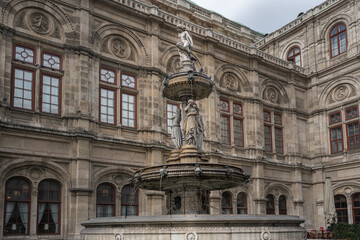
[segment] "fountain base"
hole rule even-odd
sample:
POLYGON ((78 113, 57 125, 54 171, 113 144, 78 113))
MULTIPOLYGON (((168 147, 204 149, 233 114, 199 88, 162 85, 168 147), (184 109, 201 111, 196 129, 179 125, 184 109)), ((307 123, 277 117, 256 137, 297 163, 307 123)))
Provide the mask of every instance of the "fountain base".
POLYGON ((159 239, 164 240, 215 240, 250 239, 266 240, 277 239, 293 239, 302 240, 306 239, 306 230, 299 225, 304 222, 304 220, 294 216, 258 215, 169 215, 165 216, 139 216, 96 218, 87 221, 81 224, 86 227, 81 233, 82 240, 155 240, 159 239))

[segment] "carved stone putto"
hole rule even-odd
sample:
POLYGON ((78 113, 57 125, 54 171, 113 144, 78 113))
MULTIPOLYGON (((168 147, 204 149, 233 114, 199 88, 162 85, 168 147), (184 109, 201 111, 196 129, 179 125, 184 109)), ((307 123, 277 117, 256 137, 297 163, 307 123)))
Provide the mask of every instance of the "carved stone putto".
POLYGON ((51 30, 51 24, 49 19, 43 14, 38 12, 34 12, 30 17, 30 25, 31 29, 38 33, 43 34, 48 34, 51 30))

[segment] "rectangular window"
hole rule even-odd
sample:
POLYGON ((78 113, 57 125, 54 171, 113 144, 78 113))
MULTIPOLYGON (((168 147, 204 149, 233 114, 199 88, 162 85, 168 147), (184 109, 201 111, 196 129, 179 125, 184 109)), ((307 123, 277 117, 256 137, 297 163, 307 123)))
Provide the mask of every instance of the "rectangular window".
POLYGON ((124 73, 122 73, 121 76, 121 85, 124 87, 136 89, 136 81, 135 76, 124 73))
POLYGON ((42 58, 42 65, 45 67, 57 70, 61 70, 61 61, 60 56, 59 56, 44 52, 42 58))
POLYGON ((242 121, 243 120, 234 118, 233 122, 234 128, 234 142, 236 146, 244 147, 243 140, 243 128, 242 121))
POLYGON ((220 119, 220 124, 221 138, 221 142, 225 144, 230 144, 230 120, 228 116, 221 116, 220 119))
POLYGON ((348 145, 348 149, 356 149, 360 147, 359 140, 359 122, 355 122, 353 123, 347 124, 347 131, 348 145))
POLYGON ((271 134, 271 126, 264 125, 264 134, 265 150, 268 151, 272 151, 272 147, 271 134))
POLYGON ((115 71, 108 69, 104 68, 100 68, 100 81, 105 82, 111 84, 116 84, 116 75, 115 71))
POLYGON ((278 153, 282 154, 283 152, 283 143, 282 128, 275 128, 275 143, 276 153, 278 153))
POLYGON ((128 127, 135 128, 135 120, 136 113, 135 115, 136 98, 135 96, 130 94, 124 93, 123 92, 121 96, 122 106, 122 112, 121 117, 122 121, 122 125, 128 127))
POLYGON ((330 129, 331 148, 331 150, 332 153, 342 152, 343 150, 343 143, 342 132, 342 128, 340 125, 339 127, 335 127, 330 129))
POLYGON ((173 118, 176 114, 177 109, 179 108, 178 105, 169 103, 167 103, 167 131, 170 135, 172 131, 173 122, 173 118))
POLYGON ((340 45, 340 53, 342 53, 346 51, 346 32, 344 32, 339 35, 340 45))
POLYGON ((17 46, 16 44, 15 49, 14 59, 33 64, 35 64, 35 54, 33 49, 18 45, 17 46))
POLYGON ((336 36, 332 38, 331 37, 332 51, 332 56, 334 56, 338 55, 338 43, 337 36, 336 36))
POLYGON ((359 117, 358 109, 357 107, 354 107, 346 109, 345 114, 345 119, 347 120, 359 117))
POLYGON ((104 123, 115 124, 116 117, 116 94, 115 90, 108 89, 103 87, 100 87, 100 121, 104 123))
POLYGON ((329 124, 331 125, 336 123, 341 122, 341 112, 335 112, 337 113, 330 114, 329 119, 329 124))
POLYGON ((34 87, 34 72, 18 68, 14 68, 13 75, 13 106, 15 107, 32 110, 33 109, 34 87))
POLYGON ((41 91, 42 92, 41 99, 41 111, 44 112, 55 114, 60 114, 60 98, 61 94, 60 93, 60 89, 61 83, 60 78, 43 74, 42 76, 42 80, 41 91))

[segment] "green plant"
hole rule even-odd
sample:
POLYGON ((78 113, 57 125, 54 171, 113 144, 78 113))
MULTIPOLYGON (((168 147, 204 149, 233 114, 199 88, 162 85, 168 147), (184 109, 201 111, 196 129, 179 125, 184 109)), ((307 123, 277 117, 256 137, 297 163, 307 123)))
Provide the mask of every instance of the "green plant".
POLYGON ((335 239, 343 239, 356 240, 360 240, 360 224, 355 224, 357 225, 352 224, 342 223, 338 223, 334 225, 334 235, 335 239))

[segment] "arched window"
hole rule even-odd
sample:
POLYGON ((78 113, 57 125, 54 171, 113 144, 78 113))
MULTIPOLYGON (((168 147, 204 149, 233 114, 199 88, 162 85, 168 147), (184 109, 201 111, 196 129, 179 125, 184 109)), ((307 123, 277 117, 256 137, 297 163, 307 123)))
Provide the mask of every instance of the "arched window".
POLYGON ((355 224, 359 224, 360 222, 360 193, 357 193, 352 196, 353 210, 353 223, 355 224))
POLYGON ((290 49, 287 55, 287 61, 290 61, 294 63, 295 65, 300 66, 301 66, 301 53, 299 47, 294 47, 290 49))
POLYGON ((275 205, 274 196, 270 194, 268 194, 266 198, 266 214, 275 214, 275 205))
POLYGON ((131 216, 138 215, 139 206, 138 199, 138 191, 132 184, 128 184, 123 187, 121 193, 121 215, 124 216, 131 216))
POLYGON ((61 189, 60 185, 57 181, 51 180, 44 180, 39 184, 38 191, 38 211, 37 216, 38 230, 38 234, 60 234, 60 227, 61 193, 61 189))
POLYGON ((279 198, 279 215, 287 215, 287 208, 286 197, 283 195, 282 194, 279 198))
POLYGON ((344 52, 346 52, 347 48, 346 32, 346 28, 345 25, 340 23, 340 24, 335 25, 331 30, 330 33, 330 45, 331 57, 332 57, 336 56, 344 52))
POLYGON ((98 186, 97 190, 96 211, 96 217, 110 217, 115 216, 115 190, 114 186, 108 183, 103 183, 98 186))
POLYGON ((232 204, 232 198, 230 193, 228 192, 224 192, 222 195, 221 201, 222 209, 222 214, 231 214, 233 213, 232 204))
POLYGON ((347 223, 348 223, 348 219, 347 204, 346 197, 343 195, 335 195, 334 197, 335 205, 337 216, 338 222, 347 223))
POLYGON ((247 214, 247 197, 245 193, 242 192, 237 195, 237 214, 247 214))
POLYGON ((5 205, 4 224, 4 235, 28 235, 29 233, 30 202, 31 192, 30 182, 26 179, 21 177, 10 178, 6 183, 5 205))

